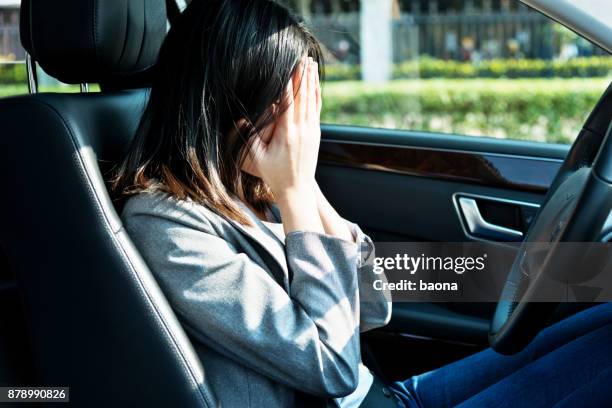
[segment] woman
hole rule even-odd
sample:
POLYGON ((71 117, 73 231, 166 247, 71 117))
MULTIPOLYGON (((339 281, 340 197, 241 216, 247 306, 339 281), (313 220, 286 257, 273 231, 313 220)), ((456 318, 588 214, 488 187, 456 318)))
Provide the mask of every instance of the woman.
MULTIPOLYGON (((414 387, 419 377, 392 387, 394 398, 385 398, 375 378, 361 362, 359 333, 387 324, 391 312, 386 294, 367 290, 374 276, 370 268, 358 268, 360 248, 371 254, 372 243, 359 227, 341 218, 321 193, 314 178, 320 137, 319 120, 322 103, 319 82, 321 50, 315 38, 286 9, 272 1, 194 0, 172 27, 161 50, 149 102, 136 137, 114 180, 114 192, 127 199, 122 216, 126 228, 151 268, 187 331, 192 337, 220 407, 288 407, 314 404, 313 396, 342 407, 389 404, 407 406, 424 403, 423 387, 414 387)), ((465 400, 482 390, 475 385, 461 395, 434 404, 465 400)), ((482 357, 491 367, 498 363, 493 356, 482 357)))
POLYGON ((319 121, 321 98, 318 80, 321 51, 317 42, 285 9, 270 1, 193 1, 171 29, 160 52, 157 74, 139 132, 115 180, 115 192, 131 196, 123 210, 124 223, 189 333, 200 343, 198 351, 221 406, 293 407, 296 391, 330 397, 348 396, 345 401, 364 399, 373 377, 360 362, 359 332, 386 324, 391 311, 383 296, 360 305, 357 270, 359 243, 369 242, 358 227, 340 218, 317 187, 314 177, 320 136, 319 121))

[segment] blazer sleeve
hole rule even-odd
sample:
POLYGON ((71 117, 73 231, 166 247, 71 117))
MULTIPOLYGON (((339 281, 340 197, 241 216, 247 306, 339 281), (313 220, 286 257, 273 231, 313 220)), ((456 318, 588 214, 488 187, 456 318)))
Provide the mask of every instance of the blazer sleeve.
POLYGON ((177 314, 188 330, 209 347, 261 373, 278 382, 309 393, 330 398, 348 395, 356 388, 358 380, 358 366, 361 361, 359 339, 359 296, 356 270, 358 249, 355 243, 312 232, 292 232, 286 236, 286 254, 292 277, 289 294, 257 263, 244 253, 239 253, 230 243, 214 234, 182 224, 173 219, 165 219, 150 215, 137 215, 124 222, 135 241, 177 314))
POLYGON ((373 268, 373 260, 375 256, 375 246, 371 238, 364 233, 358 225, 349 221, 345 220, 352 233, 355 242, 359 245, 360 253, 357 271, 360 296, 360 331, 364 332, 384 326, 390 321, 392 312, 391 294, 387 291, 374 290, 374 282, 377 280, 388 282, 384 274, 375 274, 373 268))
MULTIPOLYGON (((377 280, 388 282, 384 274, 376 275, 373 270, 373 260, 375 256, 375 245, 369 236, 365 234, 357 224, 344 219, 352 234, 353 239, 359 248, 359 256, 357 268, 358 281, 360 304, 360 332, 365 332, 377 328, 385 326, 390 321, 392 313, 392 299, 391 294, 387 291, 379 291, 375 290, 373 284, 377 280)), ((277 222, 282 222, 281 216, 278 207, 274 205, 271 209, 272 214, 277 222)))

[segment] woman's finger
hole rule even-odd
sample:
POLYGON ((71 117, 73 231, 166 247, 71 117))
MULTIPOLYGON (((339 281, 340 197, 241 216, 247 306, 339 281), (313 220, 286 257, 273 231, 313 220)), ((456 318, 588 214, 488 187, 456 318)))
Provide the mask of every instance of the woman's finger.
POLYGON ((319 69, 318 64, 318 63, 315 62, 315 78, 316 96, 317 118, 319 121, 322 108, 321 83, 320 85, 319 69))
POLYGON ((297 72, 299 80, 299 87, 297 92, 297 96, 295 101, 296 105, 295 112, 295 118, 298 123, 304 120, 306 116, 307 108, 308 93, 307 76, 307 58, 304 58, 300 64, 299 64, 297 72))
POLYGON ((308 73, 308 98, 307 119, 308 121, 316 120, 316 95, 315 78, 314 63, 313 59, 309 56, 308 73))
POLYGON ((277 121, 277 125, 285 129, 289 128, 290 123, 294 121, 295 101, 294 94, 293 79, 290 79, 285 89, 284 102, 280 106, 285 108, 284 112, 280 116, 277 121))

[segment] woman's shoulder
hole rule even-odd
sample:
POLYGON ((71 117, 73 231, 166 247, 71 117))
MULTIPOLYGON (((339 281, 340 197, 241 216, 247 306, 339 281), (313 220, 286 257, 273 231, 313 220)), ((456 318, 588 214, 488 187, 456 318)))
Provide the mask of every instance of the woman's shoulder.
POLYGON ((128 225, 133 224, 151 223, 156 224, 168 224, 176 226, 176 224, 208 231, 212 229, 212 225, 219 222, 219 216, 206 207, 193 201, 178 199, 162 191, 155 191, 149 192, 145 191, 133 195, 127 199, 124 206, 121 214, 121 218, 124 223, 128 225))

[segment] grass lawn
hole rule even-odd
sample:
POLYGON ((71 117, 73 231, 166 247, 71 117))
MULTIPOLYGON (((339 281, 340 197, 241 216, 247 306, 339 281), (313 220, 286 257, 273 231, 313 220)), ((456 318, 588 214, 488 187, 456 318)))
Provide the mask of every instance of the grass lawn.
POLYGON ((342 97, 358 93, 397 93, 408 94, 434 92, 478 92, 487 91, 499 94, 513 94, 517 92, 524 92, 542 94, 554 92, 578 92, 593 91, 602 93, 610 82, 612 78, 588 78, 566 79, 561 78, 545 79, 421 79, 410 79, 394 80, 381 85, 373 85, 358 81, 341 81, 325 83, 323 89, 324 97, 342 97))
POLYGON ((0 84, 0 97, 4 97, 21 94, 29 92, 28 91, 27 85, 12 85, 0 84))
MULTIPOLYGON (((0 97, 4 97, 28 93, 28 89, 27 85, 12 85, 0 84, 0 97)), ((62 85, 60 86, 51 86, 53 87, 43 86, 40 88, 40 92, 80 92, 80 86, 76 85, 62 85)), ((93 85, 95 86, 90 86, 90 89, 93 90, 97 89, 97 86, 93 85)))
MULTIPOLYGON (((587 116, 603 92, 610 83, 610 78, 550 79, 433 79, 395 80, 379 85, 366 84, 359 81, 331 81, 324 84, 322 121, 326 123, 420 130, 553 142, 569 143, 574 139, 587 116)), ((27 85, 0 85, 0 97, 26 93, 27 85)), ((42 92, 78 92, 78 86, 64 86, 51 88, 42 88, 42 92)))
POLYGON ((442 79, 396 80, 380 85, 373 85, 355 81, 331 82, 324 84, 322 122, 329 123, 420 130, 552 142, 569 143, 574 139, 589 113, 610 82, 610 78, 589 78, 567 79, 556 78, 552 79, 442 79))

